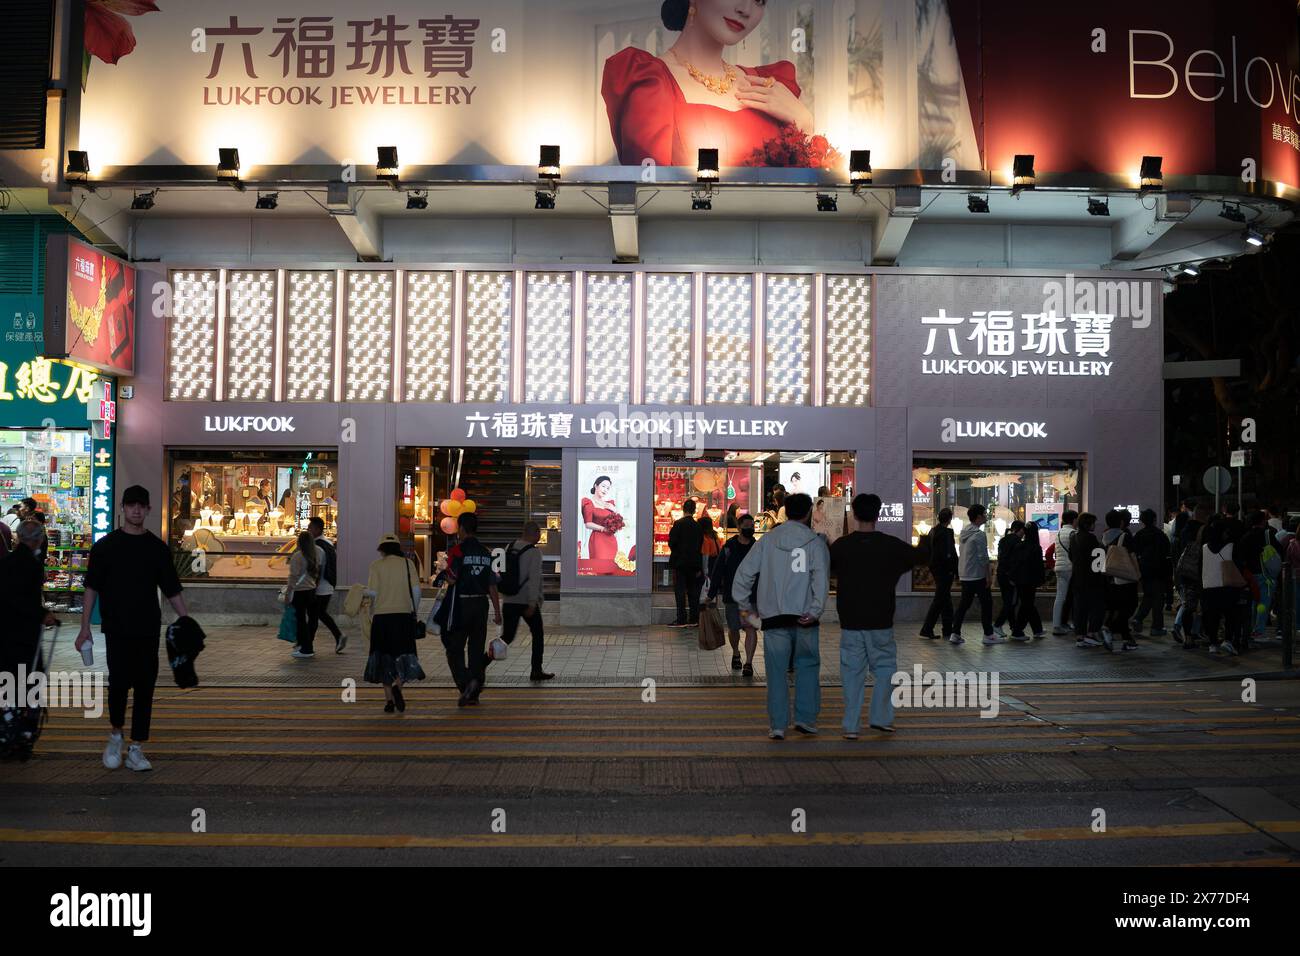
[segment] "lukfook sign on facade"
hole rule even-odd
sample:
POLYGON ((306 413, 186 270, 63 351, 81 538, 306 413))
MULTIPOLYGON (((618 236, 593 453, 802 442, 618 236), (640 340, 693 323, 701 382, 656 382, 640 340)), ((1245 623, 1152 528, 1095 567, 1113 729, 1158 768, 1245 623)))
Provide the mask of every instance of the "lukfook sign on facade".
POLYGON ((964 421, 946 417, 941 424, 941 442, 951 444, 962 438, 1037 438, 1044 439, 1048 437, 1046 423, 1040 422, 972 421, 964 421))
POLYGON ((293 416, 204 416, 204 432, 249 432, 258 433, 275 432, 288 433, 296 431, 293 416))
POLYGON ((547 439, 592 436, 600 447, 684 446, 694 447, 707 438, 780 438, 785 436, 789 423, 788 419, 712 417, 696 413, 620 411, 616 413, 608 411, 586 416, 560 412, 554 413, 519 412, 475 413, 465 415, 466 438, 525 439, 547 439))

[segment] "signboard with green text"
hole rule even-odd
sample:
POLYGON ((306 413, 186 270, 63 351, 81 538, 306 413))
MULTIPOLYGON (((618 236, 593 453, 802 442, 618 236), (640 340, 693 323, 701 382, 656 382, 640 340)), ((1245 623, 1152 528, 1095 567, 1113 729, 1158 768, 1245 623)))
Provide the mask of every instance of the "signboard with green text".
POLYGON ((103 391, 95 387, 100 378, 95 372, 46 358, 41 354, 44 347, 42 328, 43 298, 38 295, 0 295, 0 428, 41 428, 51 419, 56 427, 87 428, 86 402, 97 396, 103 391))

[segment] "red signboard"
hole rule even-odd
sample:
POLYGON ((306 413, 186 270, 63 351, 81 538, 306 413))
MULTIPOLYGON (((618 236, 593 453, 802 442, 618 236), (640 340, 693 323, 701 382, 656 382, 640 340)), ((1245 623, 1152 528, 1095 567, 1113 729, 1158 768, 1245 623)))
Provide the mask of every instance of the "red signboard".
POLYGON ((44 329, 46 357, 63 359, 113 375, 131 376, 134 372, 136 270, 125 262, 71 236, 51 235, 47 241, 47 259, 44 329))

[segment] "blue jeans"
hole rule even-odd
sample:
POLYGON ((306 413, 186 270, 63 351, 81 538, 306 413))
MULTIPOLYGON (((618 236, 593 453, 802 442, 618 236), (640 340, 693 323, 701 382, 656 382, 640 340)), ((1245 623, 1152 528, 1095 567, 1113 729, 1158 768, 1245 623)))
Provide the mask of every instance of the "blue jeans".
POLYGON ((874 677, 869 719, 872 726, 891 726, 894 718, 894 708, 892 702, 892 679, 897 667, 897 649, 893 628, 873 630, 844 630, 841 635, 840 656, 844 703, 843 729, 845 733, 857 733, 860 729, 866 671, 869 667, 874 677))
POLYGON ((1263 635, 1267 626, 1276 591, 1277 581, 1261 573, 1256 579, 1260 588, 1260 600, 1253 604, 1252 611, 1253 628, 1251 636, 1263 635))
POLYGON ((795 668, 795 722, 808 727, 815 727, 820 708, 819 657, 819 628, 815 625, 810 627, 786 627, 769 629, 763 631, 766 673, 767 701, 770 728, 785 731, 789 721, 789 691, 785 675, 793 652, 795 668))

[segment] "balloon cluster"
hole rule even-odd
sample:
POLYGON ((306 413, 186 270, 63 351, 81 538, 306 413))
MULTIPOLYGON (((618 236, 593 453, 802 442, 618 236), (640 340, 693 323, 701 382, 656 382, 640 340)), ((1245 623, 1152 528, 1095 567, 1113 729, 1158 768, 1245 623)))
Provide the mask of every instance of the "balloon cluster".
POLYGON ((457 488, 451 492, 450 497, 442 501, 440 507, 441 512, 444 516, 440 523, 441 530, 448 535, 453 535, 457 533, 459 515, 476 512, 477 506, 475 501, 468 498, 463 489, 457 488))

